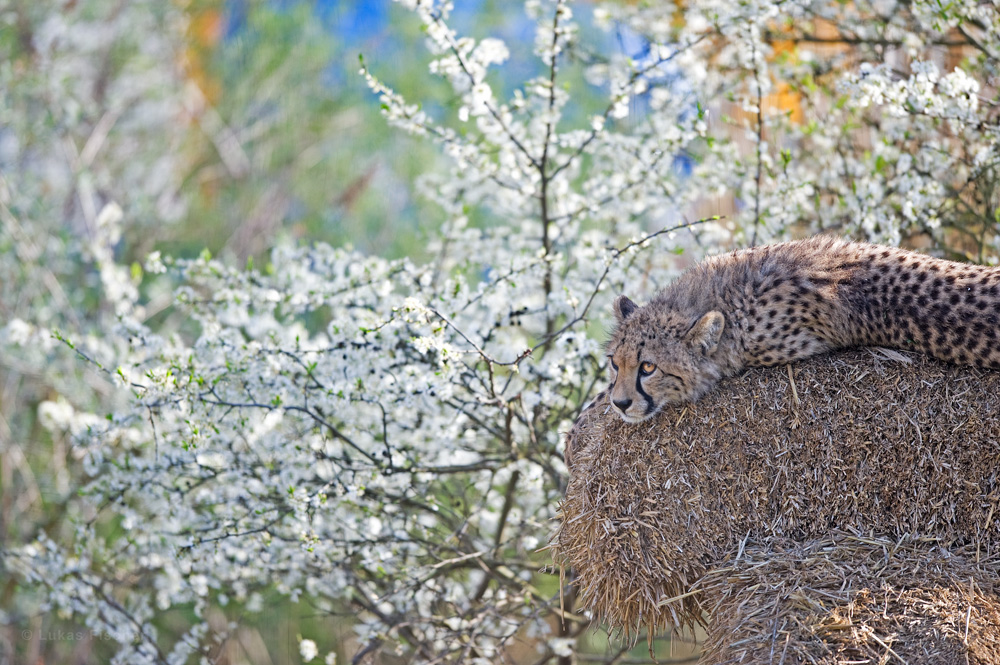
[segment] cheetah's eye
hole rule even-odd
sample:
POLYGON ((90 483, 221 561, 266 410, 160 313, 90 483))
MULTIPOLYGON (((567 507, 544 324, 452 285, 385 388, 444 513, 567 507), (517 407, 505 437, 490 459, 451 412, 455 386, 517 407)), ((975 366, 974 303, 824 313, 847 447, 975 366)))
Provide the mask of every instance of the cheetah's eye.
POLYGON ((652 374, 656 369, 656 364, 646 361, 641 364, 640 369, 642 375, 647 376, 652 374))
POLYGON ((611 366, 616 372, 618 371, 618 367, 616 363, 614 362, 613 357, 614 356, 608 355, 607 357, 611 366))

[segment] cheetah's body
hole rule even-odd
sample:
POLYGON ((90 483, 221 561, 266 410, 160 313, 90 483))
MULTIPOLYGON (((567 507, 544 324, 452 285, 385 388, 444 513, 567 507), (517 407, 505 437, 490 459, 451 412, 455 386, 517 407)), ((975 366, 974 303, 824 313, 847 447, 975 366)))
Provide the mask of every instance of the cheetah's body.
POLYGON ((620 322, 607 346, 608 355, 616 369, 610 395, 625 420, 636 422, 654 414, 663 404, 697 399, 724 377, 734 375, 748 367, 784 364, 834 349, 868 345, 920 351, 949 362, 1000 369, 1000 268, 956 263, 896 248, 821 237, 742 250, 708 259, 681 276, 641 308, 622 296, 614 305, 620 322), (652 366, 656 368, 649 376, 637 368, 652 366))

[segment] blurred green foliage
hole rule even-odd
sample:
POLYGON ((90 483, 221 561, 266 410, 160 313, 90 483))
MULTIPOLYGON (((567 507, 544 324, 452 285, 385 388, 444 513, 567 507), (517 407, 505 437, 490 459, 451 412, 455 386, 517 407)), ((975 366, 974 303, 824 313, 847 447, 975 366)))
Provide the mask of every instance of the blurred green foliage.
MULTIPOLYGON (((438 228, 443 212, 416 194, 414 185, 423 173, 437 170, 442 157, 432 144, 394 130, 378 117, 378 102, 358 75, 359 55, 390 86, 405 97, 419 102, 460 131, 464 128, 453 118, 457 102, 449 85, 427 73, 431 56, 423 46, 423 29, 416 17, 393 2, 380 3, 378 34, 353 34, 350 14, 361 11, 350 3, 248 3, 237 27, 232 25, 232 4, 216 0, 198 0, 190 8, 191 15, 218 14, 227 22, 223 35, 197 47, 194 59, 205 71, 196 73, 227 131, 236 139, 230 159, 221 158, 218 146, 198 131, 189 144, 190 168, 183 185, 191 206, 183 222, 158 244, 167 254, 192 255, 204 248, 232 252, 241 263, 251 256, 261 260, 278 237, 352 245, 366 252, 392 257, 408 256, 416 260, 426 259, 426 230, 438 228), (329 5, 324 15, 318 5, 329 5)), ((495 81, 504 95, 513 94, 512 85, 541 72, 529 48, 533 35, 521 2, 490 0, 456 8, 469 34, 478 38, 491 35, 521 42, 511 44, 514 74, 506 81, 495 81)), ((582 63, 575 61, 564 69, 563 79, 575 98, 566 120, 581 126, 606 103, 601 91, 585 83, 582 63)), ((476 225, 489 225, 488 211, 472 209, 469 220, 476 225)))
MULTIPOLYGON (((185 218, 159 246, 166 252, 190 256, 204 248, 232 252, 241 262, 251 255, 261 260, 279 237, 353 245, 366 251, 391 256, 423 256, 422 220, 432 219, 437 212, 413 193, 412 182, 438 158, 432 146, 397 134, 378 118, 378 105, 357 74, 359 40, 337 33, 318 16, 312 3, 250 3, 239 26, 213 44, 199 44, 192 60, 204 67, 203 79, 209 83, 208 100, 235 142, 228 143, 234 154, 221 157, 218 145, 197 131, 187 147, 191 166, 183 185, 191 205, 185 218)), ((391 58, 385 63, 379 51, 367 54, 404 93, 448 103, 449 91, 444 84, 427 86, 428 56, 420 44, 423 38, 418 21, 394 4, 389 9, 388 33, 370 42, 391 58)), ((226 12, 220 0, 210 0, 193 5, 191 12, 226 12)))

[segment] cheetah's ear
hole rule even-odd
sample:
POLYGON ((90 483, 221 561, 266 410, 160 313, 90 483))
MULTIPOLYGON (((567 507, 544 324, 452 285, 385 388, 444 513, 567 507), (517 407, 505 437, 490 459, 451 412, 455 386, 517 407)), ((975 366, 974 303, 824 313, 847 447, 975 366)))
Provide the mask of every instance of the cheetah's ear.
POLYGON ((699 350, 706 356, 714 353, 718 346, 725 324, 724 316, 719 311, 710 311, 698 320, 685 336, 685 341, 692 347, 699 350))
POLYGON ((617 322, 622 323, 639 307, 625 295, 620 295, 615 299, 613 307, 617 322))

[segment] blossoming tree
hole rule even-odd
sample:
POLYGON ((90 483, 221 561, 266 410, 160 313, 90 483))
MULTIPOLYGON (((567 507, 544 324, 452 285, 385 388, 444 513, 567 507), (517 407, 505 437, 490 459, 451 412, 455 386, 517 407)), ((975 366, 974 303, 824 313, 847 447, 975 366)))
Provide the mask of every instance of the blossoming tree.
MULTIPOLYGON (((325 246, 279 245, 264 268, 238 269, 209 255, 186 261, 151 253, 141 269, 117 265, 113 248, 134 207, 89 197, 94 231, 87 249, 101 303, 92 327, 61 319, 58 330, 27 308, 2 328, 3 355, 22 373, 51 363, 67 376, 65 389, 37 407, 44 427, 71 447, 78 492, 67 499, 68 518, 7 543, 1 561, 22 590, 0 619, 10 623, 32 608, 55 612, 114 640, 119 663, 182 663, 210 657, 235 624, 209 625, 209 612, 258 613, 271 593, 309 601, 319 613, 350 614, 358 632, 350 656, 357 662, 396 652, 415 662, 568 662, 589 624, 543 552, 566 480, 561 435, 604 381, 601 345, 608 301, 619 291, 646 297, 692 260, 718 249, 826 230, 892 243, 907 242, 978 261, 997 261, 997 68, 1000 61, 1000 20, 994 7, 979 2, 844 3, 815 0, 597 6, 584 22, 575 15, 592 9, 560 0, 530 0, 523 6, 534 23, 538 75, 522 83, 503 78, 509 47, 495 38, 471 39, 450 28, 450 2, 405 0, 425 28, 435 75, 451 84, 456 103, 436 113, 383 84, 378 61, 362 61, 361 72, 390 124, 439 145, 451 168, 426 174, 419 187, 443 212, 428 264, 388 259, 325 246), (171 290, 183 327, 158 326, 145 316, 146 292, 171 290), (639 47, 628 53, 595 34, 591 27, 626 35, 639 47), (82 407, 87 375, 114 389, 82 407), (585 108, 577 102, 581 86, 604 91, 600 108, 585 108), (183 609, 183 631, 164 618, 183 609)), ((32 220, 29 202, 43 196, 7 176, 0 200, 4 245, 37 271, 23 280, 47 280, 23 230, 32 220)), ((301 635, 302 658, 335 660, 321 635, 301 635)))

